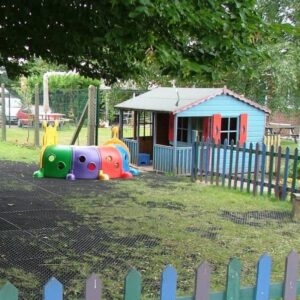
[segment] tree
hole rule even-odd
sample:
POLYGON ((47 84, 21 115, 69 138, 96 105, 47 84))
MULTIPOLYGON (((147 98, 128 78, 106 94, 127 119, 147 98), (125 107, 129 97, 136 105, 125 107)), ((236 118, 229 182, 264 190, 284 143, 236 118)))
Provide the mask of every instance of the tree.
POLYGON ((0 38, 0 64, 5 66, 10 76, 28 72, 27 61, 33 57, 40 57, 48 61, 65 64, 71 69, 76 68, 83 75, 105 79, 110 82, 114 82, 118 79, 132 78, 150 64, 156 63, 163 74, 170 74, 179 78, 197 77, 216 78, 218 73, 229 68, 233 65, 238 66, 248 56, 254 53, 264 29, 255 8, 255 0, 242 1, 238 0, 184 0, 180 1, 146 0, 53 0, 31 1, 7 1, 1 1, 0 38))

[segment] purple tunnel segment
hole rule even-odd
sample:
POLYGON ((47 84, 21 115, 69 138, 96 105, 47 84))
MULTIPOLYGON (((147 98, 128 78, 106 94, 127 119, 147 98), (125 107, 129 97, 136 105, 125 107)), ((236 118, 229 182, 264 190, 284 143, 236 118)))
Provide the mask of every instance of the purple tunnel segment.
POLYGON ((73 165, 72 167, 73 173, 76 179, 98 179, 99 175, 99 171, 101 167, 101 158, 97 149, 97 147, 91 146, 74 146, 73 149, 73 165))

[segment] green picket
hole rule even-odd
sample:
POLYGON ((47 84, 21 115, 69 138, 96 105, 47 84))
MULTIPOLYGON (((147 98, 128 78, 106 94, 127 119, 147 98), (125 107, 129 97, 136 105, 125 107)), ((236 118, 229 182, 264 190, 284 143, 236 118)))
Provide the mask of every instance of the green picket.
POLYGON ((7 282, 0 290, 0 300, 18 300, 18 289, 13 285, 9 282, 7 282))
POLYGON ((134 269, 130 269, 125 279, 125 283, 124 300, 140 300, 141 298, 141 275, 138 271, 134 269))
POLYGON ((240 300, 240 294, 239 296, 240 290, 240 278, 241 268, 240 261, 236 258, 232 258, 228 266, 227 273, 226 294, 226 300, 240 300))

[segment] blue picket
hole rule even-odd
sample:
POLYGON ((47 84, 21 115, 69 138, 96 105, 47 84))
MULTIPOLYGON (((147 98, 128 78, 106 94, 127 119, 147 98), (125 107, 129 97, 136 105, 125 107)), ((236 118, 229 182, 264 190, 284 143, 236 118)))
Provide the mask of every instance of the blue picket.
POLYGON ((217 145, 217 155, 216 170, 216 183, 217 187, 219 185, 220 169, 220 151, 221 145, 219 142, 217 145))
POLYGON ((264 144, 262 144, 262 148, 261 163, 261 172, 260 189, 260 195, 263 195, 264 188, 264 184, 266 168, 266 145, 264 144))
POLYGON ((264 256, 261 256, 258 262, 257 273, 256 281, 256 285, 255 300, 269 300, 270 292, 270 286, 271 270, 272 262, 270 257, 266 254, 262 255, 264 256))
POLYGON ((209 164, 210 160, 210 152, 211 142, 209 138, 208 138, 206 142, 205 159, 205 183, 209 182, 208 181, 209 164))
POLYGON ((224 142, 223 149, 224 153, 223 154, 223 161, 222 176, 222 186, 225 186, 226 170, 226 165, 227 153, 227 149, 228 143, 227 138, 224 142))
POLYGON ((164 270, 162 274, 161 280, 160 299, 161 300, 176 300, 177 280, 177 273, 175 269, 175 268, 170 265, 168 265, 164 270))
POLYGON ((43 300, 63 300, 63 286, 55 277, 51 277, 49 281, 45 284, 43 292, 43 300))
POLYGON ((289 147, 286 148, 285 159, 284 168, 283 181, 282 192, 281 199, 284 200, 286 199, 287 193, 287 183, 289 167, 289 156, 290 151, 289 147))

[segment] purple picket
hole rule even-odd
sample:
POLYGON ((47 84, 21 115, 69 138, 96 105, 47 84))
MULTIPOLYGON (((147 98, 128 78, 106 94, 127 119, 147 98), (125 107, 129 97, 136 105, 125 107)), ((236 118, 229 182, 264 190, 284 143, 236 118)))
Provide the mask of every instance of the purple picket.
POLYGON ((196 274, 195 291, 195 295, 194 300, 208 300, 209 298, 210 286, 211 268, 207 262, 203 262, 198 268, 196 274))
POLYGON ((255 296, 255 300, 269 300, 270 292, 270 284, 271 272, 272 262, 270 257, 266 254, 265 254, 260 257, 257 267, 256 287, 255 296))
POLYGON ((285 274, 284 285, 283 300, 296 300, 297 296, 297 280, 298 276, 299 258, 298 254, 295 251, 291 251, 286 259, 285 274))
POLYGON ((101 300, 102 292, 102 284, 101 280, 97 277, 97 275, 93 273, 86 281, 85 296, 85 300, 101 300))
POLYGON ((177 273, 175 269, 175 268, 170 265, 168 265, 164 270, 162 274, 161 280, 160 299, 161 300, 176 300, 177 279, 177 273))
POLYGON ((43 300, 63 300, 63 286, 55 277, 51 277, 49 281, 45 284, 43 291, 43 300))

